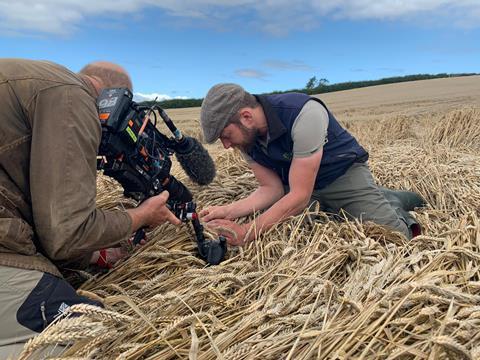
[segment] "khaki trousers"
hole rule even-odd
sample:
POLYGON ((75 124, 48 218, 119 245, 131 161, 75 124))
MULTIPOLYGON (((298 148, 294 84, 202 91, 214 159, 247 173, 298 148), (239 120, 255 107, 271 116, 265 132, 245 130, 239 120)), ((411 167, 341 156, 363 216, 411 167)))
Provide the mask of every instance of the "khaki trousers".
POLYGON ((1 321, 0 332, 0 346, 27 341, 30 338, 36 335, 37 333, 19 324, 16 317, 19 309, 42 277, 43 273, 39 271, 27 270, 4 266, 0 266, 0 317, 1 321))
POLYGON ((345 174, 338 178, 331 184, 320 190, 313 190, 311 200, 320 202, 322 210, 336 214, 342 211, 350 218, 356 218, 363 222, 369 221, 386 226, 394 230, 402 233, 409 239, 412 237, 411 232, 407 225, 407 220, 408 212, 403 211, 389 203, 382 192, 376 184, 367 163, 354 163, 345 174))
MULTIPOLYGON (((4 266, 0 266, 0 359, 16 359, 23 349, 23 345, 31 338, 37 335, 57 317, 62 315, 64 311, 74 304, 85 303, 102 307, 100 303, 78 295, 73 287, 63 279, 49 274, 38 271, 4 266)), ((44 349, 39 353, 35 353, 35 358, 44 358, 61 353, 65 348, 60 345, 44 349)))

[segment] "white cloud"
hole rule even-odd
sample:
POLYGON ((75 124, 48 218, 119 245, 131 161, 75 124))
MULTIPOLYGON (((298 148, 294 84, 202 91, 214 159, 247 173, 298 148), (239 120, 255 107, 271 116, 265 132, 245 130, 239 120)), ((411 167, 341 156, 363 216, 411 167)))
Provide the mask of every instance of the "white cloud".
POLYGON ((171 97, 171 96, 165 94, 153 93, 148 94, 137 92, 135 92, 133 98, 134 101, 139 102, 145 101, 149 101, 157 99, 157 101, 169 100, 174 99, 188 99, 188 97, 182 96, 171 97))
POLYGON ((87 23, 90 16, 102 16, 106 14, 131 16, 148 7, 155 7, 163 10, 168 16, 192 20, 191 24, 197 23, 227 29, 235 28, 237 24, 241 27, 255 28, 271 34, 281 35, 293 30, 307 30, 318 26, 323 17, 342 19, 374 19, 389 20, 414 18, 418 15, 422 20, 434 21, 437 17, 439 22, 448 19, 448 23, 460 26, 479 26, 480 1, 476 0, 307 0, 232 0, 228 1, 220 0, 106 0, 99 1, 87 0, 0 0, 0 30, 4 33, 38 33, 64 35, 76 30, 87 23))
POLYGON ((289 70, 310 71, 314 68, 306 64, 302 61, 297 60, 291 61, 286 61, 273 59, 269 59, 269 60, 264 61, 264 65, 267 67, 275 69, 285 70, 289 70))
POLYGON ((241 77, 250 78, 262 79, 266 77, 268 75, 267 74, 261 71, 253 69, 239 69, 235 71, 235 74, 241 77))
POLYGON ((30 31, 37 31, 59 35, 63 35, 67 34, 81 26, 86 18, 91 15, 98 15, 107 13, 126 14, 132 12, 138 11, 145 6, 146 1, 112 0, 99 1, 85 0, 72 0, 68 1, 58 0, 20 0, 16 1, 4 0, 0 0, 0 29, 19 32, 30 31))

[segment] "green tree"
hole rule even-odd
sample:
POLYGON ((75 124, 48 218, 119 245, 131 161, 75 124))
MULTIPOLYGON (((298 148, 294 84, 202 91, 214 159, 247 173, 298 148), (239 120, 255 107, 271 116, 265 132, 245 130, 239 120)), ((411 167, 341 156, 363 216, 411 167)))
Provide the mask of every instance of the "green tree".
POLYGON ((313 88, 317 87, 317 80, 315 76, 313 76, 313 77, 309 79, 305 87, 305 89, 310 90, 315 89, 313 88))
POLYGON ((326 86, 330 83, 329 82, 327 79, 323 78, 319 80, 318 79, 317 87, 326 86))

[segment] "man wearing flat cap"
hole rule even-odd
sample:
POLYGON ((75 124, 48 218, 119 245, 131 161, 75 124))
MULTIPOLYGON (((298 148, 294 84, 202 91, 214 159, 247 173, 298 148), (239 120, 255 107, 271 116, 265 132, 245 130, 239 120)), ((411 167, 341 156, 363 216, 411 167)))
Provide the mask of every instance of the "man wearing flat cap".
POLYGON ((236 148, 241 151, 259 183, 259 188, 246 198, 227 205, 207 207, 199 214, 209 227, 218 229, 231 245, 241 245, 253 239, 258 234, 290 216, 299 214, 314 200, 318 200, 324 210, 334 213, 342 211, 349 217, 377 223, 399 232, 410 238, 419 234, 421 228, 408 211, 425 204, 424 200, 415 193, 382 189, 376 185, 367 164, 368 152, 339 123, 321 100, 301 93, 289 93, 270 95, 252 95, 238 85, 223 83, 212 86, 202 104, 200 121, 205 141, 212 144, 219 138, 225 148, 236 148), (254 220, 256 231, 248 231, 253 224, 237 224, 231 220, 265 209, 269 209, 254 220))

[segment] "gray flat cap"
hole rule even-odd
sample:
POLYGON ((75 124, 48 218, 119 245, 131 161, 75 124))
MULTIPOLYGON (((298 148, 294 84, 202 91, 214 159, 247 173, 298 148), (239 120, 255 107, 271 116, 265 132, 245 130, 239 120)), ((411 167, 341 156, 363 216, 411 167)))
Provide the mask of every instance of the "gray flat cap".
POLYGON ((205 141, 208 143, 212 143, 217 140, 229 121, 242 107, 246 93, 246 91, 239 85, 228 83, 221 83, 212 87, 207 94, 202 103, 201 110, 200 121, 205 141))

